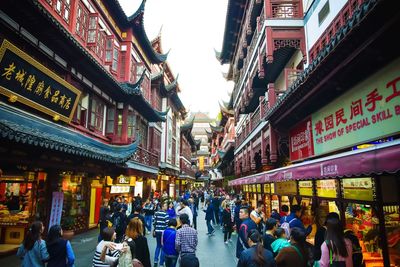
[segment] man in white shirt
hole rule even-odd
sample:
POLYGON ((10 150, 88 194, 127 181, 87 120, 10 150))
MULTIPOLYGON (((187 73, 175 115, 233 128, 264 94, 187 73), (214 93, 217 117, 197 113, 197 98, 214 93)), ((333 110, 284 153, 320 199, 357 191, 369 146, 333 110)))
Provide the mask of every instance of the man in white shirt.
POLYGON ((181 200, 180 207, 179 209, 178 207, 177 214, 178 216, 182 214, 187 214, 189 218, 190 224, 191 227, 193 223, 193 214, 189 206, 189 204, 187 200, 181 200))

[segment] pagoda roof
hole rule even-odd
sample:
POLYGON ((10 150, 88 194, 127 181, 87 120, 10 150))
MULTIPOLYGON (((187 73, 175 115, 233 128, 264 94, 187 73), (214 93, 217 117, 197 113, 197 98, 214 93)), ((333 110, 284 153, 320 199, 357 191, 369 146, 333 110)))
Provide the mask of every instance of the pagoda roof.
POLYGON ((154 50, 150 41, 146 33, 144 26, 144 16, 145 6, 146 0, 143 0, 138 8, 131 16, 127 16, 123 9, 118 0, 103 1, 107 8, 114 13, 113 19, 117 20, 120 24, 126 27, 131 27, 133 30, 133 32, 148 57, 153 64, 158 64, 163 62, 168 58, 168 53, 164 54, 161 54, 154 50))
POLYGON ((222 105, 219 101, 219 107, 220 105, 221 112, 225 113, 225 114, 233 116, 234 114, 234 110, 232 109, 228 109, 228 105, 229 103, 227 104, 226 102, 222 102, 222 105))
POLYGON ((163 121, 167 120, 165 119, 166 113, 155 110, 150 104, 144 97, 140 88, 140 87, 145 75, 145 71, 144 70, 138 82, 134 83, 121 83, 121 87, 130 98, 131 101, 129 101, 136 110, 141 112, 141 114, 150 122, 154 122, 163 121))
POLYGON ((153 82, 158 80, 161 79, 163 80, 165 72, 164 64, 163 63, 161 70, 158 72, 151 75, 151 81, 153 82))
POLYGON ((221 52, 219 52, 219 59, 222 65, 231 62, 233 55, 235 51, 236 43, 239 35, 239 31, 241 26, 241 22, 245 11, 246 0, 229 0, 228 3, 226 17, 224 35, 223 43, 221 52))
POLYGON ((180 128, 181 132, 189 130, 191 131, 193 127, 194 123, 194 116, 193 118, 182 125, 181 126, 180 128))
POLYGON ((177 81, 179 77, 179 74, 177 74, 176 79, 175 77, 174 81, 169 84, 165 86, 165 90, 168 92, 171 92, 173 90, 178 91, 176 90, 178 87, 178 83, 177 81))
POLYGON ((136 142, 129 145, 119 146, 107 144, 85 135, 79 132, 66 127, 34 116, 2 104, 0 106, 0 138, 9 140, 29 146, 39 147, 50 150, 59 151, 59 152, 106 162, 111 163, 125 163, 136 152, 137 146, 136 142))

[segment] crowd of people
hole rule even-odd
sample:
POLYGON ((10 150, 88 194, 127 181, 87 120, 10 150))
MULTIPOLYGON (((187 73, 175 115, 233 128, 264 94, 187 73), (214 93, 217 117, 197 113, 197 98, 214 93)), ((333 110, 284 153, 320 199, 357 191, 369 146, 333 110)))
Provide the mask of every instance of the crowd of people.
MULTIPOLYGON (((150 198, 144 200, 138 195, 129 202, 122 196, 104 202, 100 210, 99 232, 98 241, 92 261, 94 267, 113 267, 141 266, 152 267, 147 237, 150 234, 156 241, 154 256, 154 266, 176 267, 178 262, 181 267, 192 267, 201 266, 196 254, 198 242, 197 219, 199 210, 204 211, 208 237, 212 239, 217 228, 223 230, 223 241, 226 246, 232 241, 232 233, 237 234, 236 253, 238 267, 302 266, 338 266, 355 267, 362 266, 362 256, 357 238, 351 231, 343 232, 338 213, 329 213, 322 221, 320 217, 313 245, 306 241, 312 226, 305 227, 301 221, 302 207, 298 205, 288 206, 282 205, 280 214, 274 210, 268 219, 264 211, 264 203, 259 201, 254 209, 240 195, 228 194, 218 188, 213 190, 205 189, 185 192, 175 199, 169 198, 167 194, 152 194, 150 198)), ((22 266, 74 266, 75 258, 70 242, 63 239, 60 225, 51 226, 46 240, 42 240, 44 225, 40 222, 34 222, 29 230, 23 243, 16 254, 22 259, 22 266)))

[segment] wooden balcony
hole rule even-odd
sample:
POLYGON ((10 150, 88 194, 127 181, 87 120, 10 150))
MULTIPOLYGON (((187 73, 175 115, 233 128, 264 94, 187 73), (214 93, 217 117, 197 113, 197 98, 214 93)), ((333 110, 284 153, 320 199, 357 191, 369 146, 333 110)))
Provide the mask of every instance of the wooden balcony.
POLYGON ((159 163, 159 159, 158 155, 151 152, 139 146, 137 149, 136 153, 133 155, 131 159, 136 162, 142 164, 146 166, 153 167, 157 168, 159 163))
POLYGON ((270 0, 265 3, 266 18, 285 19, 302 19, 303 13, 301 0, 270 0))

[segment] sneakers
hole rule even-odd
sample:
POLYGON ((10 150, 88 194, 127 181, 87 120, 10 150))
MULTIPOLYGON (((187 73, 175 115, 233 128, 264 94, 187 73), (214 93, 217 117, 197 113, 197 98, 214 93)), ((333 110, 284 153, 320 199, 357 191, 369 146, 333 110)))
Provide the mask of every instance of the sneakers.
POLYGON ((228 241, 223 242, 225 243, 226 246, 228 243, 228 241))

